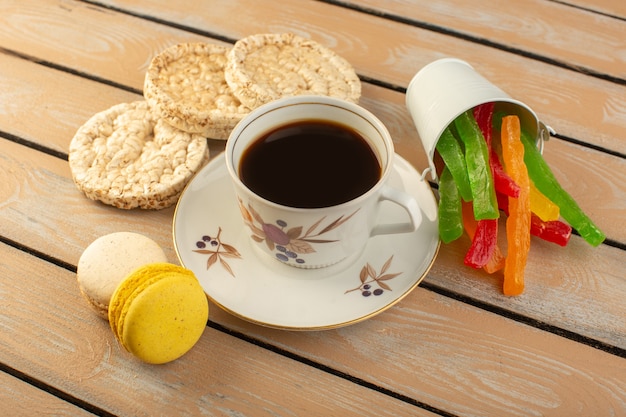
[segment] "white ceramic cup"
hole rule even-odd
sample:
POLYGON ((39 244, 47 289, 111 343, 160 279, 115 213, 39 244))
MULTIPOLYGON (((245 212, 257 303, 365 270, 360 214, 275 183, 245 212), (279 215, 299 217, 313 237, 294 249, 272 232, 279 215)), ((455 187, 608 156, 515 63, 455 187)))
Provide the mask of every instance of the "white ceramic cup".
POLYGON ((378 118, 358 105, 334 98, 322 96, 297 96, 274 101, 255 109, 234 128, 227 142, 225 154, 227 168, 233 183, 244 223, 251 233, 252 244, 270 257, 299 268, 318 268, 332 265, 361 252, 370 238, 375 235, 414 232, 421 222, 421 211, 415 199, 406 193, 391 187, 387 183, 393 165, 394 147, 389 132, 378 118), (350 201, 334 206, 318 208, 296 208, 278 204, 261 197, 247 187, 240 178, 239 169, 243 152, 254 142, 265 134, 285 125, 310 120, 327 121, 343 125, 359 133, 369 144, 378 158, 381 168, 381 177, 372 188, 350 201), (403 208, 407 214, 407 221, 403 223, 387 223, 377 215, 382 201, 389 201, 403 208))
POLYGON ((437 142, 444 131, 457 116, 483 103, 494 102, 494 111, 503 111, 510 115, 518 115, 523 130, 533 134, 541 151, 543 150, 543 144, 554 132, 550 127, 540 122, 534 111, 525 104, 512 98, 481 75, 467 62, 454 58, 443 58, 425 65, 411 80, 406 93, 406 105, 413 119, 430 165, 422 174, 423 177, 429 170, 433 180, 438 180, 433 159, 437 142))

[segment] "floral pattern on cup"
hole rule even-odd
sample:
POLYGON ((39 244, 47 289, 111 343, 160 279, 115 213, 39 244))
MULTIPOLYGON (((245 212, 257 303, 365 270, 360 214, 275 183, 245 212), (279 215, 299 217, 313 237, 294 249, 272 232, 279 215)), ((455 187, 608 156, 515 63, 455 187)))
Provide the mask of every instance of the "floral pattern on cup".
POLYGON ((206 268, 207 270, 219 262, 220 265, 231 275, 235 278, 235 274, 226 259, 238 259, 242 258, 241 254, 231 245, 222 242, 220 238, 222 230, 219 226, 218 232, 215 236, 207 235, 202 236, 201 239, 196 242, 197 249, 192 251, 194 252, 208 256, 206 268))
POLYGON ((325 234, 347 222, 358 210, 347 216, 341 216, 322 227, 325 216, 316 221, 305 230, 303 225, 289 226, 284 220, 278 219, 271 223, 266 222, 250 204, 246 207, 239 198, 239 205, 245 223, 252 232, 252 239, 257 242, 264 243, 270 251, 274 252, 276 259, 286 263, 292 262, 304 266, 306 262, 306 254, 315 253, 315 245, 334 242, 338 240, 324 239, 320 237, 325 234))
POLYGON ((354 291, 360 291, 362 296, 369 297, 370 295, 379 296, 383 294, 385 290, 390 291, 393 289, 384 281, 388 281, 400 275, 403 272, 395 273, 389 273, 387 272, 391 266, 393 254, 384 264, 379 273, 368 263, 362 268, 359 275, 360 283, 358 287, 348 290, 343 294, 347 294, 354 291))

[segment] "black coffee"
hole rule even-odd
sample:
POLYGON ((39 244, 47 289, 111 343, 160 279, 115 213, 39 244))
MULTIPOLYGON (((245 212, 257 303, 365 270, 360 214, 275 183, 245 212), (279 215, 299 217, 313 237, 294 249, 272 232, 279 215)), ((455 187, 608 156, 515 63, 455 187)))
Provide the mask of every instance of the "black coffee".
POLYGON ((311 120, 282 126, 266 134, 255 141, 245 150, 240 161, 239 174, 244 184, 253 191, 266 199, 286 206, 302 208, 328 207, 346 202, 366 192, 381 178, 381 167, 376 155, 367 142, 360 134, 345 126, 325 121, 311 120))

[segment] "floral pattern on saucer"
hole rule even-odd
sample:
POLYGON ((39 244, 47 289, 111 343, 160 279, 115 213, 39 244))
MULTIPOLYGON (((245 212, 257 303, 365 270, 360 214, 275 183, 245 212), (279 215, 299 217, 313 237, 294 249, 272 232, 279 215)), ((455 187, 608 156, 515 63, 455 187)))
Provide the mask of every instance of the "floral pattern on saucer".
MULTIPOLYGON (((251 240, 249 227, 243 224, 235 191, 226 166, 225 158, 221 155, 216 157, 197 173, 182 193, 174 213, 172 227, 175 250, 181 265, 193 271, 210 299, 215 305, 240 318, 257 324, 279 329, 317 331, 340 327, 357 323, 375 316, 397 304, 415 289, 431 268, 439 249, 437 205, 435 197, 429 185, 408 161, 396 154, 389 180, 391 185, 407 192, 416 198, 424 215, 418 230, 412 233, 381 235, 369 240, 363 251, 352 259, 322 268, 294 268, 292 264, 265 260, 252 244, 261 245, 251 240), (397 277, 380 279, 386 275, 400 272, 397 277), (375 296, 374 291, 379 288, 383 289, 381 296, 375 296), (227 243, 237 251, 229 253, 228 246, 220 246, 227 243), (230 267, 231 272, 221 263, 220 258, 230 267), (363 290, 372 292, 370 296, 363 296, 363 290), (202 240, 204 234, 212 239, 202 240)), ((405 220, 405 214, 382 205, 380 215, 391 223, 405 220)), ((317 227, 320 231, 340 214, 326 218, 317 227)), ((303 234, 309 224, 286 219, 291 224, 284 229, 299 223, 303 225, 303 234)), ((331 244, 312 244, 318 251, 331 244)), ((319 238, 332 239, 329 233, 319 238)), ((356 221, 358 213, 349 221, 356 221)))
POLYGON ((286 263, 292 262, 301 265, 306 263, 306 257, 300 256, 316 252, 314 245, 335 242, 337 241, 318 238, 348 221, 358 210, 347 216, 341 216, 318 231, 326 217, 321 218, 305 230, 303 226, 289 226, 284 220, 278 219, 273 223, 266 222, 250 204, 246 207, 242 201, 238 199, 240 209, 245 223, 252 232, 251 238, 255 241, 260 243, 264 242, 270 251, 275 251, 276 259, 286 263))
POLYGON ((222 230, 219 226, 217 235, 213 237, 209 235, 205 235, 199 240, 195 244, 198 249, 192 251, 204 255, 209 255, 206 266, 207 270, 219 262, 219 263, 231 276, 236 277, 226 259, 233 259, 242 258, 236 248, 228 244, 224 243, 220 240, 222 230))
POLYGON ((379 273, 371 266, 369 262, 364 266, 362 268, 359 275, 360 283, 358 287, 345 291, 344 295, 359 290, 362 296, 369 297, 370 295, 379 296, 383 294, 385 290, 390 291, 393 289, 384 281, 388 281, 402 274, 402 272, 394 273, 387 273, 391 265, 393 258, 393 254, 384 264, 379 273), (373 288, 375 284, 378 288, 373 288))

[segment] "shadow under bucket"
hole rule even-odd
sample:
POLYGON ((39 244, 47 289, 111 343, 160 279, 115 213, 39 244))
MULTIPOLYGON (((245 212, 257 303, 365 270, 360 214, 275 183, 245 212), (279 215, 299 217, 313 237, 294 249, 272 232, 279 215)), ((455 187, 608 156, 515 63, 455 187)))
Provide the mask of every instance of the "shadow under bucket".
POLYGON ((434 155, 437 143, 444 130, 461 114, 481 104, 494 102, 494 111, 518 116, 522 130, 534 135, 537 146, 543 153, 543 144, 554 132, 551 128, 540 121, 532 109, 525 104, 513 98, 479 74, 467 62, 454 58, 444 58, 425 65, 411 80, 406 93, 406 105, 412 117, 429 162, 429 167, 422 172, 423 179, 430 170, 432 180, 437 181, 437 176, 434 161, 434 155))

